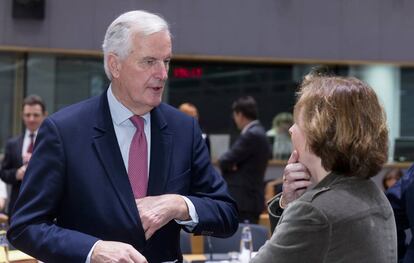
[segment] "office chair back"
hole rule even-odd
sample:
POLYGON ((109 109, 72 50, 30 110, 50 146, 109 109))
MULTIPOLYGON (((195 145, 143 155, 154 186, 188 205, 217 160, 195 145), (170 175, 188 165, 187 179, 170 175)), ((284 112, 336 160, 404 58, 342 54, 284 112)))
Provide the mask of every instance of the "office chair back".
POLYGON ((240 223, 237 232, 232 236, 228 238, 204 237, 204 253, 227 253, 233 251, 240 251, 240 242, 242 230, 244 226, 249 225, 251 229, 253 242, 253 250, 256 251, 268 240, 269 236, 269 232, 267 228, 261 225, 253 224, 246 224, 240 223))
POLYGON ((192 252, 191 235, 192 234, 188 233, 183 230, 181 230, 180 235, 180 245, 182 254, 191 254, 192 252))

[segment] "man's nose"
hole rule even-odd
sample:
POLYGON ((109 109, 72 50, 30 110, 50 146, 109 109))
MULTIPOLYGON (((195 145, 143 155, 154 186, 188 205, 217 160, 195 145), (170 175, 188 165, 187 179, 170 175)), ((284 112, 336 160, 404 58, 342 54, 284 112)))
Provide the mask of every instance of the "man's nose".
POLYGON ((159 64, 158 62, 155 68, 155 77, 161 80, 166 80, 168 77, 168 64, 166 64, 161 61, 160 62, 159 64))

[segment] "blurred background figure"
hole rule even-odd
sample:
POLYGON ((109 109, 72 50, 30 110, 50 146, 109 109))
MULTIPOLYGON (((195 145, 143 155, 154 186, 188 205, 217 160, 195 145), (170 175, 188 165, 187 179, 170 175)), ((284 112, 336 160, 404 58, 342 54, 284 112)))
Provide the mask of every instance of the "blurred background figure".
POLYGON ((412 165, 406 173, 392 186, 387 190, 386 195, 390 202, 393 209, 397 229, 398 251, 398 262, 410 263, 414 261, 414 242, 412 238, 414 229, 414 165, 412 165))
POLYGON ((198 111, 194 104, 193 104, 186 102, 187 103, 183 103, 179 106, 179 110, 184 113, 185 113, 190 116, 193 117, 198 120, 199 114, 198 116, 198 111))
POLYGON ((7 212, 10 219, 14 209, 13 208, 19 192, 21 183, 25 174, 26 168, 32 154, 38 130, 44 119, 47 115, 46 107, 41 97, 36 95, 30 95, 24 99, 22 107, 22 118, 25 126, 25 130, 23 134, 12 138, 7 141, 5 149, 5 153, 0 172, 0 178, 7 184, 11 186, 11 192, 7 212))
POLYGON ((5 208, 6 203, 7 199, 7 189, 6 184, 2 181, 0 179, 0 223, 1 221, 1 213, 5 208))
POLYGON ((293 125, 293 115, 287 112, 283 112, 276 115, 273 120, 272 124, 272 128, 266 134, 273 142, 272 150, 273 158, 281 160, 287 160, 292 152, 292 145, 290 136, 289 132, 289 128, 293 125))
MULTIPOLYGON (((195 105, 191 103, 185 102, 187 103, 182 103, 178 108, 180 111, 196 119, 197 120, 199 120, 199 114, 197 109, 195 105)), ((210 140, 207 134, 203 132, 202 135, 203 138, 207 146, 209 152, 211 155, 210 144, 210 140)))
POLYGON ((251 223, 258 223, 259 217, 264 208, 264 176, 270 155, 270 149, 264 128, 260 123, 258 119, 258 111, 256 102, 252 96, 245 96, 237 99, 232 105, 233 119, 241 133, 230 149, 219 158, 219 164, 222 174, 228 185, 231 196, 235 199, 239 209, 239 222, 243 222, 247 220, 251 223))
POLYGON ((386 172, 383 178, 382 183, 385 191, 386 190, 387 190, 393 186, 403 175, 402 170, 399 168, 393 168, 386 172))
MULTIPOLYGON (((2 181, 0 180, 0 230, 5 230, 1 228, 3 227, 1 224, 6 223, 8 222, 9 218, 4 212, 6 207, 8 195, 7 190, 6 184, 2 181)), ((0 245, 1 247, 1 243, 0 245)))

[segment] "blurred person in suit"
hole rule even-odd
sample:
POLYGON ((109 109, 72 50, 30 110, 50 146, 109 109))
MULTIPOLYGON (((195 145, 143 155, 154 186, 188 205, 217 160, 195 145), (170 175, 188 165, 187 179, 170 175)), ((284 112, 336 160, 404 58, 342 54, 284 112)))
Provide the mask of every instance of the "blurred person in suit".
POLYGON ((265 203, 264 196, 264 177, 266 168, 271 155, 270 148, 264 127, 260 123, 258 119, 258 111, 256 102, 252 96, 243 96, 234 101, 232 107, 234 121, 241 133, 230 149, 219 158, 218 162, 224 178, 228 184, 230 193, 237 203, 239 210, 239 222, 249 221, 251 223, 258 223, 260 215, 263 211, 265 203))
MULTIPOLYGON (((178 108, 181 112, 185 113, 190 116, 194 118, 198 121, 199 121, 199 114, 197 109, 195 105, 191 103, 186 102, 181 104, 180 104, 178 108)), ((208 149, 209 153, 211 153, 210 146, 210 141, 209 137, 206 133, 202 133, 202 136, 205 142, 208 149)))
POLYGON ((342 262, 347 263, 360 262, 393 263, 397 262, 397 246, 395 221, 391 207, 383 192, 370 178, 378 173, 387 159, 388 141, 388 131, 386 123, 385 113, 373 89, 356 78, 307 76, 301 86, 294 110, 295 123, 290 129, 294 150, 285 169, 283 177, 283 191, 269 203, 269 213, 272 226, 275 227, 271 238, 258 252, 251 262, 256 263, 284 262, 288 263, 317 262, 342 262), (307 190, 312 184, 316 185, 312 189, 307 190))
POLYGON ((46 118, 40 129, 34 153, 28 166, 8 233, 9 240, 17 248, 45 262, 129 262, 142 263, 147 262, 182 261, 179 238, 181 229, 200 235, 210 235, 227 238, 237 230, 237 207, 229 194, 225 182, 212 166, 197 121, 161 101, 172 55, 171 36, 167 22, 159 16, 145 11, 130 11, 119 16, 108 27, 103 44, 105 72, 111 81, 109 88, 101 95, 68 107, 46 118))
POLYGON ((390 202, 393 209, 397 227, 398 249, 398 256, 399 262, 404 263, 414 262, 414 239, 409 240, 408 244, 406 243, 407 239, 406 231, 411 232, 411 237, 413 236, 414 230, 414 165, 412 165, 402 177, 393 185, 387 190, 386 194, 390 202))
POLYGON ((29 95, 24 99, 22 107, 22 117, 25 128, 24 133, 10 139, 6 142, 5 153, 0 172, 0 178, 7 184, 11 186, 11 192, 8 205, 7 214, 11 217, 13 213, 13 209, 20 190, 21 183, 25 175, 28 163, 31 158, 39 128, 47 114, 45 103, 43 102, 42 98, 36 95, 29 95))

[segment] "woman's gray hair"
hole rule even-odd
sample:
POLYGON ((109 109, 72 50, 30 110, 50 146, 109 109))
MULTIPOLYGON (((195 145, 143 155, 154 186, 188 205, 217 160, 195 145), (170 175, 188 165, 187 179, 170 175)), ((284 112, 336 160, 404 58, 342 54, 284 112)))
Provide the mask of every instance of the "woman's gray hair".
POLYGON ((147 36, 158 32, 165 31, 169 32, 169 27, 167 22, 163 18, 158 15, 150 13, 146 11, 137 10, 124 13, 117 18, 111 23, 106 32, 102 47, 104 55, 104 67, 107 77, 112 81, 112 76, 107 64, 107 60, 109 53, 114 53, 121 59, 125 59, 131 51, 131 38, 134 33, 138 33, 144 36, 147 36))

